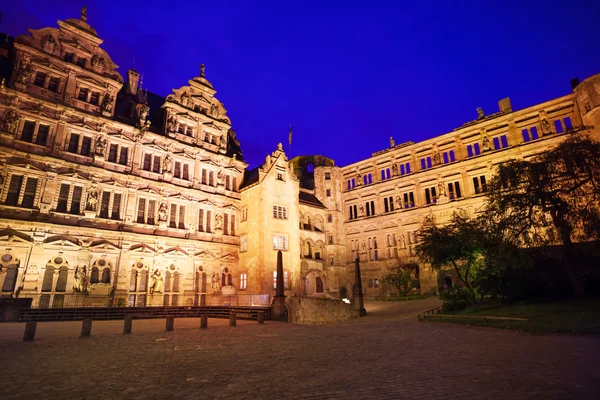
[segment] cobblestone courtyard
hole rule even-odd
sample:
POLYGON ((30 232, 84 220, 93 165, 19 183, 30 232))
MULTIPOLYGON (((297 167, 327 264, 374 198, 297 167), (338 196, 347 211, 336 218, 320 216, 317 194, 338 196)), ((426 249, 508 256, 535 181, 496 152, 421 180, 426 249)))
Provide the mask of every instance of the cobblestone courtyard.
POLYGON ((230 328, 225 320, 209 320, 209 329, 200 331, 198 319, 175 320, 175 332, 164 332, 164 320, 134 321, 133 335, 121 336, 122 322, 94 322, 91 338, 78 339, 80 323, 39 323, 37 338, 34 343, 21 343, 24 324, 0 324, 0 359, 3 369, 0 379, 0 399, 167 399, 171 398, 294 399, 447 399, 600 399, 600 338, 575 336, 535 336, 499 330, 477 329, 454 325, 416 322, 416 312, 436 305, 436 299, 404 303, 367 303, 368 317, 330 326, 302 326, 267 321, 265 325, 238 321, 238 327, 230 328))

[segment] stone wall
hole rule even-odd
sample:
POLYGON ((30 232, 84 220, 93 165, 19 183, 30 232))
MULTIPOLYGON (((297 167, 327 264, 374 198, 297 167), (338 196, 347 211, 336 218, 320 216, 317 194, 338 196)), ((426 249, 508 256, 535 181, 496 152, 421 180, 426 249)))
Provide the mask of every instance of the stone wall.
POLYGON ((347 320, 356 316, 352 309, 351 305, 345 303, 339 299, 320 298, 312 297, 294 297, 289 298, 287 303, 290 322, 300 324, 309 324, 318 325, 341 322, 347 320))

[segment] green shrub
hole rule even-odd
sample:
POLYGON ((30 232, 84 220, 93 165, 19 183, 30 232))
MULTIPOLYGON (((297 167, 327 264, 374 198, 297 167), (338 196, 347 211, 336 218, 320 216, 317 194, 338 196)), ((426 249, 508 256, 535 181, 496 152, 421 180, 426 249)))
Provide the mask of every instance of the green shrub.
POLYGON ((443 303, 442 306, 443 311, 455 311, 465 309, 469 307, 474 304, 474 298, 473 294, 469 289, 461 287, 454 287, 449 290, 444 292, 441 292, 439 296, 443 303))

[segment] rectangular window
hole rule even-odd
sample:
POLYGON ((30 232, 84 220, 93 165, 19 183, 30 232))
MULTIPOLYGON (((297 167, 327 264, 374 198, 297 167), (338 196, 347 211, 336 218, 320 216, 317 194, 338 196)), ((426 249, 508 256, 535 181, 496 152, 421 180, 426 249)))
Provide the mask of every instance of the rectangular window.
POLYGON ((58 90, 59 85, 60 81, 59 78, 55 77, 51 77, 49 81, 48 88, 48 90, 55 92, 59 91, 58 90))
POLYGON ((35 142, 38 145, 45 146, 47 142, 48 137, 50 128, 49 125, 44 125, 40 124, 38 127, 38 131, 37 136, 35 142))
POLYGON ((154 225, 155 223, 156 200, 149 200, 148 205, 146 216, 147 218, 146 223, 150 225, 154 225))
POLYGON ((432 167, 432 160, 430 156, 422 158, 421 159, 421 169, 423 170, 428 169, 432 167))
POLYGON ((182 179, 187 180, 189 180, 189 164, 183 164, 183 166, 182 179))
POLYGON ((508 143, 506 135, 501 135, 501 136, 493 138, 494 148, 496 150, 502 149, 508 147, 508 143))
POLYGON ((85 68, 87 60, 86 58, 82 57, 78 57, 76 63, 76 65, 81 66, 79 67, 85 68))
POLYGON ((214 176, 213 171, 210 171, 209 174, 209 184, 210 186, 214 186, 214 176))
POLYGON ((181 176, 181 163, 178 161, 175 162, 174 171, 174 175, 176 178, 180 178, 181 176))
POLYGON ((332 214, 328 214, 328 223, 331 223, 332 221, 332 214))
POLYGON ((145 154, 144 156, 143 165, 142 169, 146 171, 151 171, 152 159, 152 155, 150 154, 145 154))
POLYGON ((431 188, 426 188, 425 191, 426 204, 435 204, 437 200, 436 191, 436 187, 429 187, 431 188))
POLYGON ((460 184, 457 180, 457 182, 452 182, 448 184, 448 195, 451 200, 461 198, 462 196, 460 188, 460 184))
POLYGON ((247 251, 247 236, 241 236, 240 239, 240 251, 247 251))
POLYGON ((224 213, 223 216, 223 230, 224 230, 223 234, 227 236, 228 234, 229 236, 229 215, 228 213, 224 213))
POLYGON ((389 196, 384 198, 384 209, 386 213, 394 211, 394 203, 393 196, 389 196))
POLYGON ((326 172, 325 175, 325 180, 331 180, 331 174, 328 172, 326 172))
POLYGON ((274 204, 273 209, 273 217, 277 219, 287 219, 287 208, 285 207, 279 206, 275 206, 274 204))
POLYGON ((38 179, 36 178, 28 177, 27 179, 23 196, 21 203, 21 207, 26 208, 33 208, 36 191, 37 187, 38 179))
POLYGON ((111 144, 109 148, 108 159, 109 162, 117 163, 117 157, 118 145, 116 144, 111 144))
POLYGON ((73 188, 73 192, 72 196, 70 209, 69 213, 75 215, 79 215, 81 211, 82 190, 82 186, 74 186, 73 188))
POLYGON ((569 131, 573 129, 573 127, 572 122, 570 117, 565 117, 563 120, 564 125, 567 131, 569 131))
POLYGON ((111 194, 110 192, 103 192, 102 194, 100 208, 100 218, 108 218, 109 214, 109 206, 111 194))
POLYGON ((231 215, 230 220, 231 227, 230 230, 230 234, 233 236, 237 235, 236 234, 236 220, 235 215, 231 215))
POLYGON ((282 172, 277 172, 277 179, 281 181, 284 181, 285 179, 284 173, 282 172))
POLYGON ((123 146, 122 145, 120 149, 119 160, 119 164, 122 165, 126 166, 128 162, 128 148, 123 146))
POLYGON ((83 101, 87 101, 89 90, 85 88, 81 88, 78 95, 78 100, 83 101))
POLYGON ((273 249, 276 250, 288 250, 288 236, 286 235, 282 235, 278 234, 273 236, 273 249))
POLYGON ((555 120, 554 122, 556 133, 562 133, 564 131, 562 125, 561 121, 559 120, 555 120))
POLYGON ((23 175, 12 175, 7 194, 6 201, 6 205, 13 206, 17 206, 17 204, 21 189, 23 180, 23 175))
POLYGON ((88 156, 90 155, 91 143, 91 138, 86 136, 84 136, 82 140, 80 154, 84 156, 88 156))
POLYGON ((161 157, 156 155, 153 155, 153 161, 152 172, 159 173, 161 172, 161 157))
POLYGON ((411 208, 415 206, 414 198, 414 194, 413 192, 403 193, 404 207, 405 208, 411 208))
POLYGON ((246 290, 247 288, 247 273, 241 273, 240 276, 240 280, 239 289, 242 290, 246 290))
POLYGON ((175 204, 171 204, 170 215, 170 222, 169 226, 172 228, 177 228, 177 205, 175 204))
POLYGON ((480 147, 479 143, 475 143, 471 145, 466 146, 468 147, 467 148, 468 157, 470 157, 481 154, 480 153, 480 147))
POLYGON ((247 216, 248 210, 245 206, 241 211, 241 221, 243 222, 247 220, 247 216))
POLYGON ((185 206, 181 205, 179 206, 178 223, 178 228, 181 229, 185 229, 185 206))
POLYGON ((474 189, 475 194, 479 194, 483 193, 487 191, 485 174, 477 177, 473 177, 473 181, 474 189))
POLYGON ((24 123, 21 135, 20 140, 31 143, 33 142, 33 137, 35 130, 36 124, 35 122, 26 120, 24 123))
POLYGON ((69 194, 70 192, 70 185, 62 183, 60 189, 56 209, 57 212, 66 213, 69 194))
POLYGON ((36 86, 40 87, 44 87, 45 85, 46 77, 47 75, 46 74, 42 72, 38 72, 35 77, 34 84, 36 86))
POLYGON ((120 220, 120 211, 121 199, 121 195, 120 193, 116 193, 114 194, 113 195, 113 203, 112 208, 111 219, 118 220, 120 220))
POLYGON ((204 232, 204 211, 203 209, 199 209, 198 220, 198 231, 203 232, 204 232))
POLYGON ((331 189, 326 189, 326 195, 327 197, 331 197, 331 189))
POLYGON ((100 93, 96 92, 92 92, 90 98, 90 103, 94 105, 98 105, 99 103, 99 101, 100 93))
POLYGON ((408 162, 400 164, 400 175, 410 174, 411 173, 410 164, 411 163, 408 162))
POLYGON ((145 223, 146 209, 146 200, 142 198, 140 198, 138 204, 137 219, 137 223, 145 223))
POLYGON ((454 150, 450 150, 448 151, 443 153, 443 156, 444 164, 447 164, 455 161, 455 154, 454 150))

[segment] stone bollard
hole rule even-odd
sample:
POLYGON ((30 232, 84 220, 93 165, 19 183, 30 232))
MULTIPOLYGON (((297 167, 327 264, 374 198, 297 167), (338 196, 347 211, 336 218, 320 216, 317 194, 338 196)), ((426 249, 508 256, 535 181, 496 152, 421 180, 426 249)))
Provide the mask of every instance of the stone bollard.
POLYGON ((236 314, 235 312, 231 312, 230 315, 230 321, 229 325, 233 327, 237 326, 236 325, 236 314))
POLYGON ((132 331, 132 317, 125 317, 124 322, 123 334, 130 334, 132 331))
POLYGON ((82 321, 81 336, 82 337, 88 337, 91 335, 92 325, 92 320, 90 319, 85 319, 82 321))
POLYGON ((34 340, 37 326, 37 322, 35 321, 29 321, 31 322, 27 322, 25 328, 24 332, 23 341, 32 341, 34 340))
POLYGON ((258 314, 257 320, 259 324, 264 324, 264 311, 259 311, 258 314))
POLYGON ((166 331, 173 331, 174 327, 174 317, 171 316, 166 318, 166 331))
POLYGON ((208 319, 207 315, 201 315, 201 323, 200 325, 201 329, 207 329, 208 323, 208 319))

